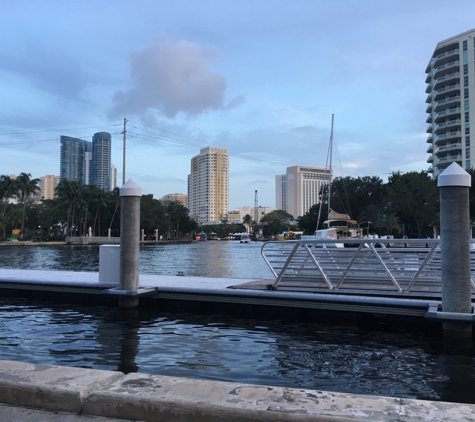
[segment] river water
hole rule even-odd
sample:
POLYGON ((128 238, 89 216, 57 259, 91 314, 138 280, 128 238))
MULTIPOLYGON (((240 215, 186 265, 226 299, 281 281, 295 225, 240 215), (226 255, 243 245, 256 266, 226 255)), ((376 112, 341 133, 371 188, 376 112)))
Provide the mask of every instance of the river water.
MULTIPOLYGON (((351 325, 292 323, 276 320, 254 320, 250 318, 219 315, 162 312, 142 309, 131 314, 116 308, 33 302, 25 299, 0 297, 0 358, 40 363, 219 380, 409 398, 475 403, 475 355, 472 341, 463 345, 445 342, 439 330, 429 330, 424 324, 394 325, 383 319, 370 323, 361 322, 351 325)), ((145 246, 141 252, 141 273, 172 274, 182 271, 187 275, 246 278, 271 278, 271 274, 260 255, 260 243, 215 242, 209 241, 185 245, 145 246)), ((98 247, 1 247, 0 252, 0 268, 47 269, 89 271, 98 269, 98 247)))

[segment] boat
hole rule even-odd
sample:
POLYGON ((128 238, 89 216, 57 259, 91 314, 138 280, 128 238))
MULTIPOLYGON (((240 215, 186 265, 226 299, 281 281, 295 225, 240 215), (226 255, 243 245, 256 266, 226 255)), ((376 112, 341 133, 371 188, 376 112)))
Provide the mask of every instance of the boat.
POLYGON ((200 241, 206 241, 207 239, 207 233, 205 232, 201 232, 195 235, 195 240, 200 241))
POLYGON ((293 240, 297 240, 301 239, 302 235, 303 235, 303 231, 285 231, 278 235, 277 236, 277 240, 280 241, 293 240))
POLYGON ((242 235, 241 233, 240 243, 250 243, 251 241, 249 234, 245 233, 243 233, 242 235))
MULTIPOLYGON (((234 240, 238 240, 240 241, 247 238, 247 239, 251 240, 250 233, 246 232, 237 232, 233 234, 232 237, 234 240)), ((247 242, 240 242, 243 243, 249 243, 247 242)))
POLYGON ((332 239, 335 233, 337 239, 356 239, 363 238, 363 229, 359 226, 357 221, 352 219, 348 214, 342 214, 330 209, 328 219, 323 222, 323 229, 319 231, 327 233, 332 239), (328 230, 333 229, 335 230, 328 230))
POLYGON ((319 214, 317 224, 317 228, 314 234, 316 239, 358 239, 363 238, 363 229, 359 227, 358 222, 352 219, 349 214, 345 214, 339 213, 331 209, 331 194, 332 172, 332 160, 333 138, 334 116, 332 113, 331 131, 328 154, 328 160, 330 173, 330 177, 328 187, 328 212, 327 219, 323 223, 322 229, 318 229, 318 224, 320 220, 320 211, 319 214))

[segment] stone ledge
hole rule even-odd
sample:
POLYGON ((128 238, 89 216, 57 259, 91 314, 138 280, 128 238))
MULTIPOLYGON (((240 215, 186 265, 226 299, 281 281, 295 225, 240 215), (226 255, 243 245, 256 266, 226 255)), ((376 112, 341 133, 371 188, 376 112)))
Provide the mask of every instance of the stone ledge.
POLYGON ((24 363, 12 361, 0 361, 0 402, 21 406, 80 414, 132 420, 177 422, 188 421, 202 422, 275 421, 363 421, 367 420, 390 421, 441 421, 448 422, 475 421, 475 405, 339 393, 304 389, 254 385, 132 373, 127 375, 120 372, 24 363))

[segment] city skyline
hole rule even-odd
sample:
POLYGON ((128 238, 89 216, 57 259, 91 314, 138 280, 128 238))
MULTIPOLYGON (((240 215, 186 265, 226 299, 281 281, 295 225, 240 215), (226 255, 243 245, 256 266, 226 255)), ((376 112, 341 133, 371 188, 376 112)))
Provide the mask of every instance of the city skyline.
POLYGON ((92 141, 88 141, 81 139, 63 135, 60 138, 60 169, 59 180, 66 180, 75 181, 85 185, 93 185, 97 186, 106 192, 113 190, 117 182, 117 173, 115 165, 111 163, 111 147, 112 139, 110 134, 106 132, 97 132, 92 137, 92 141))
POLYGON ((253 204, 255 190, 259 191, 259 206, 275 205, 275 176, 294 165, 325 167, 332 113, 335 117, 334 142, 334 177, 378 176, 385 180, 393 171, 427 171, 426 65, 438 42, 472 29, 475 4, 459 0, 409 2, 353 1, 329 2, 314 0, 241 2, 216 0, 163 2, 85 2, 67 4, 54 0, 43 3, 24 0, 5 4, 2 8, 0 35, 4 41, 0 55, 0 89, 4 100, 0 106, 0 156, 5 157, 0 174, 17 174, 26 169, 35 177, 59 173, 59 133, 86 140, 90 133, 109 132, 114 139, 110 159, 116 164, 118 181, 122 179, 122 145, 123 119, 127 118, 127 176, 140 185, 144 194, 153 194, 157 199, 174 192, 186 192, 189 161, 196 151, 210 144, 228 147, 231 161, 230 184, 230 209, 253 204), (118 22, 128 22, 119 31, 118 22), (101 28, 100 34, 89 28, 101 28))

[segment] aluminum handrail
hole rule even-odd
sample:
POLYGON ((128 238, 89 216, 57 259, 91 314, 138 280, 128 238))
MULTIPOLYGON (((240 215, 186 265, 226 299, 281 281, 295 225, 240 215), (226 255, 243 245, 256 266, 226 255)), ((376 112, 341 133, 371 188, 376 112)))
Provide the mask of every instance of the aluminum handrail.
MULTIPOLYGON (((341 248, 342 240, 307 240, 266 242, 261 249, 262 256, 276 278, 270 287, 274 289, 299 290, 316 290, 347 291, 352 290, 391 291, 397 294, 407 294, 413 292, 440 293, 442 289, 440 239, 380 239, 349 239, 343 240, 352 246, 341 248)), ((471 288, 475 291, 475 243, 472 239, 470 252, 471 266, 471 288)))

